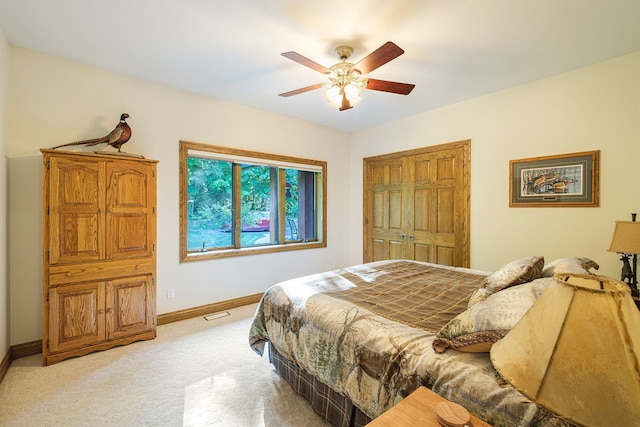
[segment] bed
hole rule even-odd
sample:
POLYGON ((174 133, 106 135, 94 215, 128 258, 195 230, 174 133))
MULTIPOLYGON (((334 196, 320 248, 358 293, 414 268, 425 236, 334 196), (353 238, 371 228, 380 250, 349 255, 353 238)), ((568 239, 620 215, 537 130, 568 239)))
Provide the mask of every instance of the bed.
POLYGON ((462 405, 479 418, 495 426, 573 426, 522 395, 502 379, 492 365, 488 353, 492 343, 503 337, 543 292, 556 271, 587 273, 598 266, 592 260, 577 257, 561 259, 545 266, 543 257, 533 256, 511 261, 493 273, 407 260, 380 261, 298 278, 277 284, 267 290, 258 305, 249 333, 249 344, 260 356, 268 350, 270 359, 278 372, 297 392, 311 402, 315 412, 334 426, 362 426, 393 406, 420 386, 425 386, 443 397, 462 405))

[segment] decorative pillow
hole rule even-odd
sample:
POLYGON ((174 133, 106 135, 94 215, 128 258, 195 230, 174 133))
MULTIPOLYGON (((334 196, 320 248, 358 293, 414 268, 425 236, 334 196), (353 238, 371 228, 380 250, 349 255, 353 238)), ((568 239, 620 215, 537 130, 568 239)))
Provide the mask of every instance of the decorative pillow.
POLYGON ((589 275, 594 274, 589 271, 592 267, 595 271, 599 269, 599 265, 591 259, 584 257, 570 257, 566 258, 559 258, 544 266, 540 277, 552 277, 556 273, 571 273, 589 275))
POLYGON ((441 353, 450 348, 465 352, 488 352, 493 344, 506 335, 525 314, 554 278, 540 278, 527 283, 512 287, 490 295, 484 300, 479 302, 447 323, 437 334, 432 344, 435 351, 441 353))
POLYGON ((490 275, 485 278, 481 287, 474 292, 471 296, 468 303, 468 308, 488 297, 489 295, 512 286, 517 285, 531 281, 540 277, 544 264, 544 256, 531 256, 509 262, 490 275))

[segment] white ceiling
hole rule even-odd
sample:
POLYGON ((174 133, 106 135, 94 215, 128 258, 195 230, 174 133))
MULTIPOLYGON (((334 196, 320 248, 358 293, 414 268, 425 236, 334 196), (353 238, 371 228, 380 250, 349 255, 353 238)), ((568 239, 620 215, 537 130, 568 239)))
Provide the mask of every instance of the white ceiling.
POLYGON ((354 131, 440 107, 570 70, 640 49, 640 0, 267 0, 0 0, 0 28, 12 45, 91 65, 177 88, 297 118, 345 131, 354 131), (364 90, 362 103, 350 110, 339 112, 324 101, 321 89, 284 99, 276 94, 325 81, 324 75, 280 56, 283 51, 294 51, 327 67, 339 62, 334 50, 340 43, 355 47, 352 62, 356 62, 387 41, 392 41, 405 50, 405 54, 370 73, 368 77, 417 84, 409 96, 364 90))

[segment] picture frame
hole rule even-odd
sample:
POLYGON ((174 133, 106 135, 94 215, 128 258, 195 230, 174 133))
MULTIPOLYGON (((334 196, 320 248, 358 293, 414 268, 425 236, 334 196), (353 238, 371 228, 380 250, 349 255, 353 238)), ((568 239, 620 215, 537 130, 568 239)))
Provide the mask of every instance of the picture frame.
POLYGON ((513 160, 509 161, 510 183, 509 181, 510 207, 599 207, 599 150, 513 160))

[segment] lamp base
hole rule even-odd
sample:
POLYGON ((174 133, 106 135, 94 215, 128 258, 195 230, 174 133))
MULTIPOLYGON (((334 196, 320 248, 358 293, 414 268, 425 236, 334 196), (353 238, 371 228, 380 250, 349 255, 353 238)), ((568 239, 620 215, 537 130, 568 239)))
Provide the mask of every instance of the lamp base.
MULTIPOLYGON (((621 281, 626 283, 630 287, 632 296, 636 297, 640 296, 639 290, 637 286, 635 270, 631 266, 630 259, 631 255, 623 253, 620 259, 623 263, 621 274, 621 281)), ((635 258, 633 260, 637 262, 635 258)))

